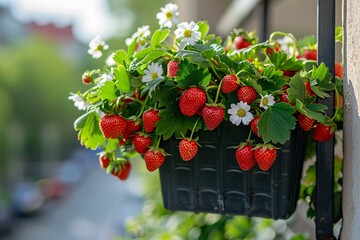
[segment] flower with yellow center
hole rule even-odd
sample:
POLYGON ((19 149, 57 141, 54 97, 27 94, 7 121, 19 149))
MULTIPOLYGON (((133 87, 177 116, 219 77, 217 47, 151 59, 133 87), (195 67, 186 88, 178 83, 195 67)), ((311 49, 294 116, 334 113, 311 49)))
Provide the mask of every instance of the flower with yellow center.
POLYGON ((260 102, 260 107, 265 108, 263 109, 267 109, 269 106, 273 106, 275 103, 274 96, 271 95, 271 94, 267 94, 263 96, 261 95, 262 98, 260 102))
POLYGON ((162 66, 159 63, 155 62, 154 63, 150 63, 147 68, 147 69, 144 70, 144 75, 142 78, 142 82, 146 83, 149 82, 153 81, 159 78, 162 78, 163 72, 162 66))
POLYGON ((172 3, 169 3, 164 6, 166 7, 162 7, 161 10, 156 16, 159 21, 159 25, 162 27, 169 28, 171 28, 173 25, 178 23, 178 15, 179 17, 178 7, 177 5, 172 3))
POLYGON ((252 113, 248 111, 250 111, 250 107, 246 102, 240 101, 239 103, 230 105, 231 108, 227 111, 230 116, 230 120, 234 125, 239 126, 241 122, 245 125, 248 125, 251 121, 254 118, 252 113))
POLYGON ((108 48, 109 46, 103 41, 101 36, 99 35, 98 35, 92 39, 89 43, 89 45, 88 54, 92 55, 93 58, 96 59, 100 58, 103 54, 103 50, 109 49, 108 48))
POLYGON ((178 24, 178 28, 175 31, 176 38, 181 40, 180 47, 180 48, 184 48, 187 45, 193 45, 198 41, 199 41, 201 37, 201 33, 198 31, 199 27, 195 22, 191 21, 190 23, 184 22, 178 24))

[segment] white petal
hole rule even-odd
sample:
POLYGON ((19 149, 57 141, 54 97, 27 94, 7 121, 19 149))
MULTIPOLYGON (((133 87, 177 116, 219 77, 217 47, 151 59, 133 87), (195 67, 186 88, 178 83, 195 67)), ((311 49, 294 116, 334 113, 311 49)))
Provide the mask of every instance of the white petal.
POLYGON ((239 117, 238 118, 235 124, 237 126, 241 125, 240 124, 243 120, 243 118, 239 117))

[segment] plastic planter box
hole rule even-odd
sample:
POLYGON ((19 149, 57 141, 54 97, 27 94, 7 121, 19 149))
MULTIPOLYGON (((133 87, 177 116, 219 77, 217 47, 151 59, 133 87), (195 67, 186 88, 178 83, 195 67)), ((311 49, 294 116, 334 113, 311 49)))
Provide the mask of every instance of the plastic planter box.
POLYGON ((234 215, 243 215, 279 219, 287 219, 294 211, 298 200, 300 181, 305 151, 306 133, 299 128, 292 131, 291 139, 277 150, 277 160, 268 172, 263 171, 256 165, 249 171, 245 172, 240 169, 235 158, 236 146, 247 138, 249 127, 238 127, 226 122, 213 131, 204 131, 199 134, 201 146, 197 155, 193 160, 186 162, 181 159, 178 150, 178 140, 172 139, 164 142, 163 146, 169 154, 160 170, 160 174, 164 207, 173 210, 214 213, 234 215))

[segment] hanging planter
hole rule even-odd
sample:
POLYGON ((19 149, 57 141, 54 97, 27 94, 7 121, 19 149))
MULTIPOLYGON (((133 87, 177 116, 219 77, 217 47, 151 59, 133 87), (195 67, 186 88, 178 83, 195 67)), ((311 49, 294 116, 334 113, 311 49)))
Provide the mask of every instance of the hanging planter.
POLYGON ((305 151, 306 134, 300 127, 291 132, 291 140, 285 143, 277 152, 277 159, 269 171, 264 171, 256 166, 248 171, 243 171, 239 167, 235 154, 238 143, 246 140, 249 128, 240 128, 228 123, 221 125, 217 131, 203 131, 199 137, 200 149, 193 161, 184 162, 181 158, 178 150, 179 140, 174 139, 164 142, 163 146, 170 155, 160 169, 160 174, 163 200, 165 208, 172 210, 203 212, 238 215, 256 216, 276 219, 280 218, 285 219, 291 216, 297 205, 300 181, 305 151))
MULTIPOLYGON (((209 27, 206 22, 177 23, 178 10, 176 4, 167 4, 157 16, 161 27, 152 34, 147 26, 142 27, 126 41, 128 48, 118 50, 112 54, 106 68, 86 71, 82 79, 83 83, 91 86, 86 92, 73 94, 70 98, 84 114, 76 120, 74 125, 79 134, 79 140, 87 148, 103 150, 99 157, 100 165, 121 180, 127 179, 131 170, 131 163, 135 153, 142 155, 147 169, 151 172, 160 168, 164 204, 168 209, 238 214, 286 219, 293 211, 296 204, 305 146, 305 132, 313 131, 314 139, 324 142, 332 137, 335 127, 332 119, 325 115, 326 105, 318 104, 316 99, 330 97, 326 92, 334 90, 335 86, 326 66, 307 57, 307 51, 317 51, 311 42, 298 43, 292 35, 279 32, 273 33, 268 41, 259 43, 255 35, 242 30, 234 30, 223 43, 221 38, 208 33, 209 27)), ((98 59, 108 47, 99 35, 89 43, 89 54, 98 59)))

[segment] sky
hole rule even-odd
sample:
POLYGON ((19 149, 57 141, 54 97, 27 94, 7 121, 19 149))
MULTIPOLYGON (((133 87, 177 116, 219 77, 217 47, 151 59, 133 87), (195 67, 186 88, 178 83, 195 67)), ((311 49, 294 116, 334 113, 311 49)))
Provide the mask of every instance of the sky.
POLYGON ((64 27, 69 25, 73 26, 74 35, 76 39, 82 42, 87 42, 95 36, 99 34, 104 38, 109 38, 115 35, 119 37, 129 35, 134 16, 128 9, 124 8, 120 9, 116 17, 110 14, 105 0, 0 0, 0 5, 8 7, 12 16, 17 20, 24 23, 34 22, 40 25, 53 24, 59 27, 64 27))

